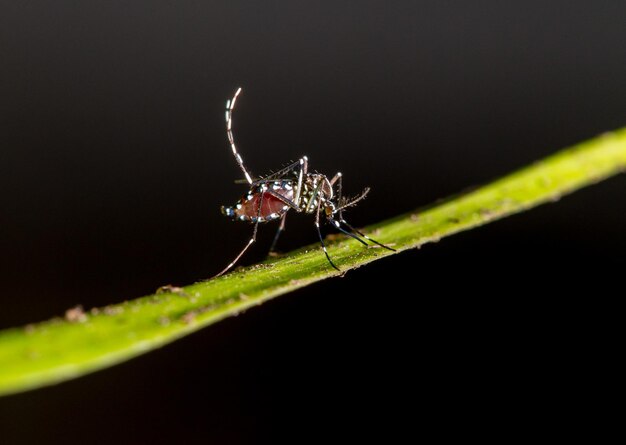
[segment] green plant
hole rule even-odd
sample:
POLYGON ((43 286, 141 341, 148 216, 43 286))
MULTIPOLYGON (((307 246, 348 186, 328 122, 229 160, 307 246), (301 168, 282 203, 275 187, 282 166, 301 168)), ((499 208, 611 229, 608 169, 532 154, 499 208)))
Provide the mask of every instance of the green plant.
MULTIPOLYGON (((225 276, 126 302, 84 312, 77 308, 68 312, 64 318, 7 330, 0 332, 0 395, 17 392, 66 380, 106 367, 152 350, 196 330, 270 299, 320 280, 338 275, 328 264, 317 244, 297 250, 285 256, 235 271, 225 276)), ((597 137, 556 154, 474 191, 423 211, 406 214, 368 227, 364 231, 375 233, 377 239, 398 249, 396 253, 378 248, 365 249, 356 241, 340 237, 329 242, 329 253, 344 272, 370 262, 527 209, 551 201, 577 189, 602 180, 624 170, 626 166, 626 128, 597 137)))

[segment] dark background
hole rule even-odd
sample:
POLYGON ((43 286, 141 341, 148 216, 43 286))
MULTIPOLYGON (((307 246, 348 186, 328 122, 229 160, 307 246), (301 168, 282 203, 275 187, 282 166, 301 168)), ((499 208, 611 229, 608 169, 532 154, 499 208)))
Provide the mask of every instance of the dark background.
MULTIPOLYGON (((330 175, 341 169, 347 193, 372 186, 370 197, 348 215, 356 226, 379 221, 488 181, 581 140, 626 124, 626 5, 622 2, 445 2, 153 1, 112 2, 0 1, 0 329, 48 319, 79 303, 89 308, 146 295, 165 283, 186 284, 212 276, 233 258, 251 233, 248 225, 229 222, 219 214, 219 205, 234 203, 245 188, 232 182, 241 175, 227 146, 223 120, 224 102, 238 86, 245 87, 234 119, 237 142, 249 169, 260 175, 306 153, 313 168, 330 175)), ((615 268, 623 265, 626 178, 619 176, 553 204, 379 262, 277 299, 133 361, 62 385, 0 399, 0 443, 274 443, 283 437, 297 443, 315 433, 325 438, 405 435, 492 434, 495 425, 527 433, 537 427, 558 424, 556 413, 584 411, 609 372, 617 292, 608 290, 622 281, 615 268)), ((281 247, 286 250, 316 241, 311 220, 291 217, 281 247)), ((263 258, 275 228, 263 227, 259 243, 242 264, 263 258)))

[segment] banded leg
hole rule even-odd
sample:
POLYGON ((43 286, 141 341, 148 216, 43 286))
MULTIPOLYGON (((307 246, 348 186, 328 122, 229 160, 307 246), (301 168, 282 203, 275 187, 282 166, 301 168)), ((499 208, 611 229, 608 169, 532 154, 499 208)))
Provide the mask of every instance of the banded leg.
POLYGON ((340 222, 336 220, 331 217, 328 217, 329 221, 334 225, 334 227, 346 235, 349 236, 363 244, 363 245, 368 246, 368 244, 356 235, 342 228, 340 222))
POLYGON ((327 259, 333 268, 337 270, 337 271, 341 271, 333 262, 330 257, 328 253, 321 233, 319 224, 320 208, 320 204, 321 200, 318 200, 318 204, 316 213, 315 224, 320 242, 327 259))
POLYGON ((301 191, 303 183, 303 176, 306 176, 308 173, 308 159, 305 155, 299 160, 300 168, 296 193, 294 199, 294 201, 298 206, 300 201, 301 191))
POLYGON ((255 222, 254 220, 254 225, 253 232, 252 236, 246 245, 233 261, 225 268, 219 273, 212 278, 217 278, 225 273, 234 266, 247 250, 256 240, 256 237, 260 218, 260 214, 263 202, 263 192, 259 202, 259 208, 255 222))
POLYGON ((396 252, 395 251, 397 250, 383 244, 368 236, 358 230, 345 221, 345 219, 341 218, 340 221, 343 224, 351 231, 372 242, 388 250, 396 252))
MULTIPOLYGON (((347 231, 341 227, 340 222, 334 219, 331 214, 328 218, 329 221, 332 222, 336 229, 337 229, 346 235, 349 236, 363 244, 367 247, 367 243, 360 238, 354 234, 347 231)), ((337 172, 334 177, 330 181, 331 188, 339 180, 338 187, 338 202, 341 206, 342 194, 342 172, 337 172)))
POLYGON ((236 101, 238 97, 242 90, 241 88, 238 88, 234 95, 232 99, 228 100, 226 104, 226 110, 225 115, 227 135, 233 154, 239 166, 243 172, 248 183, 251 184, 253 183, 252 177, 245 167, 242 158, 239 154, 236 147, 234 140, 232 129, 232 116, 236 101))
POLYGON ((270 189, 269 188, 266 192, 284 203, 288 206, 295 210, 299 210, 299 209, 295 202, 294 202, 270 189))
MULTIPOLYGON (((331 182, 338 181, 338 201, 340 206, 337 210, 339 217, 339 222, 331 218, 329 218, 338 229, 345 233, 347 232, 341 229, 339 223, 344 225, 354 234, 356 234, 382 247, 391 251, 396 251, 396 250, 381 243, 366 235, 349 224, 343 217, 343 209, 354 204, 364 198, 370 190, 367 187, 359 196, 348 203, 344 204, 341 203, 342 199, 342 177, 341 173, 337 173, 331 182)), ((365 244, 362 240, 358 240, 365 244)))
POLYGON ((313 211, 313 207, 316 200, 317 198, 317 212, 319 215, 321 201, 321 197, 319 196, 323 185, 323 181, 320 181, 313 191, 310 197, 306 207, 305 209, 305 213, 309 213, 309 208, 311 212, 313 211))
MULTIPOLYGON (((306 156, 289 165, 258 180, 253 183, 253 185, 260 184, 258 183, 287 179, 288 174, 292 172, 296 172, 303 167, 303 165, 307 160, 306 156)), ((292 180, 294 178, 290 177, 288 179, 292 180)), ((308 167, 308 162, 307 163, 307 169, 308 167)), ((306 170, 304 173, 306 174, 306 170)))
POLYGON ((296 171, 296 168, 299 168, 297 186, 296 184, 294 201, 289 201, 279 195, 272 192, 271 189, 267 191, 282 200, 295 210, 299 212, 302 211, 299 206, 299 202, 304 179, 308 172, 308 158, 304 156, 296 162, 283 169, 264 178, 253 182, 252 186, 266 183, 268 184, 275 181, 279 181, 285 179, 293 179, 291 178, 283 178, 282 176, 287 174, 292 171, 296 171))

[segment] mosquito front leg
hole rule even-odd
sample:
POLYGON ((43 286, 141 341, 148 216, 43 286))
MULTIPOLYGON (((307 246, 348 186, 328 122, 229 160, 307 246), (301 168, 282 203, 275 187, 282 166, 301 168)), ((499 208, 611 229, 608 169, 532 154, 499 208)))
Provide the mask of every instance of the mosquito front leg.
POLYGON ((348 223, 343 218, 339 221, 343 224, 351 231, 376 244, 388 250, 393 251, 395 252, 396 250, 384 244, 379 242, 372 238, 366 235, 352 226, 348 223))
POLYGON ((342 177, 341 173, 337 173, 331 182, 332 185, 336 181, 338 181, 337 187, 338 193, 338 200, 339 206, 336 210, 339 217, 339 221, 330 218, 335 226, 344 233, 347 233, 354 238, 365 244, 362 240, 353 235, 356 234, 382 247, 391 251, 395 251, 396 250, 383 244, 369 237, 349 224, 343 217, 343 210, 347 207, 355 204, 366 196, 369 192, 369 188, 367 188, 356 198, 347 203, 342 203, 342 177), (352 234, 347 232, 340 227, 340 223, 346 226, 352 234))
POLYGON ((320 210, 320 206, 321 200, 318 201, 318 202, 315 221, 314 225, 315 224, 319 239, 327 259, 333 268, 334 268, 338 271, 341 271, 333 262, 330 257, 327 251, 320 229, 319 222, 320 210))
MULTIPOLYGON (((330 180, 331 188, 338 180, 337 193, 337 201, 341 206, 342 196, 342 172, 337 172, 334 177, 330 180)), ((328 215, 328 220, 333 223, 336 228, 343 233, 355 239, 363 244, 367 246, 367 243, 354 234, 347 231, 342 228, 339 221, 335 220, 332 215, 328 215)), ((342 212, 343 211, 339 210, 339 215, 341 219, 342 212)))
POLYGON ((321 201, 321 191, 323 186, 323 182, 321 180, 316 186, 309 198, 309 200, 305 209, 305 213, 309 213, 309 211, 312 211, 317 199, 318 214, 319 210, 321 201))
MULTIPOLYGON (((334 226, 337 229, 346 235, 349 236, 363 244, 363 245, 367 246, 369 245, 355 234, 348 231, 342 228, 340 222, 334 219, 333 219, 331 215, 328 219, 334 226)), ((360 235, 364 237, 366 236, 362 235, 360 235)))

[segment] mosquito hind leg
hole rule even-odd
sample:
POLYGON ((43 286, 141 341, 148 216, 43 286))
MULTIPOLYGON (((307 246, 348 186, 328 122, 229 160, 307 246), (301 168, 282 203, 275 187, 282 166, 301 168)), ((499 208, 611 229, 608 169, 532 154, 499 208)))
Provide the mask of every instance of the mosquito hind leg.
POLYGON ((257 232, 260 219, 260 214, 263 203, 263 194, 261 194, 261 200, 260 198, 259 208, 256 220, 254 221, 254 225, 252 237, 250 238, 248 242, 242 250, 233 261, 220 272, 212 278, 216 278, 222 275, 232 268, 238 261, 252 244, 256 241, 257 232))
POLYGON ((228 140, 234 157, 237 163, 244 174, 246 180, 249 184, 253 184, 252 176, 246 168, 244 164, 243 160, 236 147, 234 138, 232 130, 232 118, 233 112, 235 108, 235 104, 238 97, 242 90, 241 88, 238 88, 234 95, 232 99, 228 100, 226 104, 226 110, 225 114, 226 128, 228 140))

